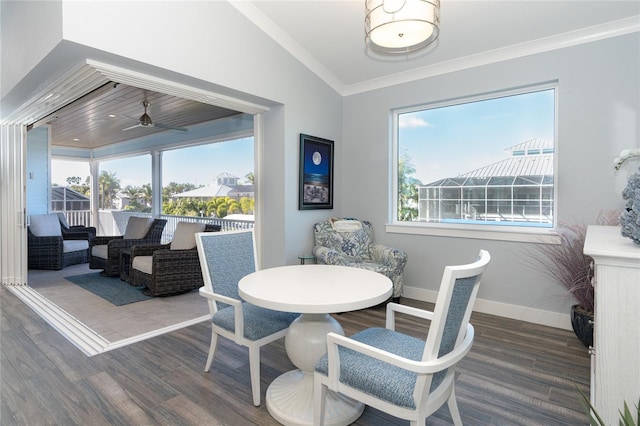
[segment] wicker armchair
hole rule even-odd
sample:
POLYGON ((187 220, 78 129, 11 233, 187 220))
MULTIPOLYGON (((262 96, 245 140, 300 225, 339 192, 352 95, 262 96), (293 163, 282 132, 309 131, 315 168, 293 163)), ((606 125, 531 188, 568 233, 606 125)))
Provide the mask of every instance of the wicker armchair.
POLYGON ((89 249, 89 269, 103 269, 103 275, 110 276, 119 276, 120 272, 120 254, 123 249, 129 249, 134 246, 151 245, 156 245, 160 243, 162 233, 167 221, 164 219, 154 219, 146 229, 146 233, 140 236, 137 232, 140 230, 139 226, 144 218, 132 216, 129 220, 125 234, 120 236, 98 236, 90 240, 89 249))
POLYGON ((31 224, 28 228, 28 269, 35 269, 59 270, 70 265, 88 262, 88 249, 89 245, 87 233, 77 232, 65 232, 61 227, 55 214, 31 216, 30 220, 31 224))
MULTIPOLYGON (((144 286, 143 293, 152 296, 166 296, 184 293, 202 287, 204 283, 198 253, 195 244, 195 235, 191 227, 191 234, 193 238, 193 247, 189 248, 191 243, 176 248, 176 240, 180 238, 178 235, 181 223, 178 223, 172 243, 147 246, 135 246, 131 249, 130 282, 134 286, 144 286)), ((217 232, 221 230, 221 226, 208 224, 196 231, 211 232, 217 232)))

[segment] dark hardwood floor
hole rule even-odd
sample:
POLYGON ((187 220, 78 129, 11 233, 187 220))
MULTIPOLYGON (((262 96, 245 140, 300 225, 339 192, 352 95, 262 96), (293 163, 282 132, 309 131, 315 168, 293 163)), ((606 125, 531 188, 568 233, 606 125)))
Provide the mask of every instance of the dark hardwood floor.
MULTIPOLYGON (((280 374, 294 368, 286 356, 283 340, 263 347, 261 373, 263 401, 261 407, 254 407, 251 400, 247 350, 222 338, 210 373, 203 373, 211 332, 206 322, 91 357, 86 357, 11 293, 1 286, 0 347, 0 425, 277 425, 265 408, 264 397, 268 384, 280 374)), ((456 386, 457 398, 462 418, 466 425, 587 425, 576 386, 588 393, 589 379, 589 357, 586 350, 572 332, 483 314, 474 314, 471 319, 476 329, 476 339, 471 352, 459 365, 456 386)), ((366 326, 384 326, 384 308, 375 308, 336 315, 348 336, 366 326)), ((355 425, 380 425, 409 424, 367 407, 355 425)), ((446 425, 452 423, 446 405, 427 420, 429 425, 446 425)), ((398 330, 423 337, 427 332, 405 318, 400 318, 398 330)), ((403 298, 404 304, 431 309, 431 304, 403 298)))

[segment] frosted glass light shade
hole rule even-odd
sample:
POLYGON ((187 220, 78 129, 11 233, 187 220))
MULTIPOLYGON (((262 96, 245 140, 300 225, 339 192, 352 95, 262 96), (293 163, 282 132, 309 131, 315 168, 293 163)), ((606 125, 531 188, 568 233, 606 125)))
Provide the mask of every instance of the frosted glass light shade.
POLYGON ((407 53, 425 47, 436 39, 439 33, 440 13, 440 0, 365 0, 366 13, 365 20, 365 40, 368 46, 375 50, 387 53, 407 53))

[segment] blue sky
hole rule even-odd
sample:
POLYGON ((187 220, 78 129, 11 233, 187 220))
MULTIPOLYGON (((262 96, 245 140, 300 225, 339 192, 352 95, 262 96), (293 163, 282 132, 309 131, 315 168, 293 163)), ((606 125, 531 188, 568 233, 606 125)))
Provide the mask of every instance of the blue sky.
POLYGON ((543 138, 554 141, 554 90, 546 90, 526 94, 473 102, 410 113, 401 114, 399 130, 399 154, 407 153, 416 171, 413 176, 425 184, 446 177, 453 177, 507 158, 508 154, 504 150, 512 146, 533 138, 543 138))
MULTIPOLYGON (((240 178, 239 182, 243 184, 246 180, 245 175, 253 171, 254 151, 252 137, 235 140, 168 151, 163 153, 163 183, 167 184, 173 181, 179 183, 193 183, 197 185, 210 185, 217 175, 225 172, 240 178)), ((151 182, 151 160, 149 154, 123 159, 101 162, 100 169, 115 172, 116 177, 120 179, 122 188, 131 185, 139 186, 151 182)), ((52 167, 52 183, 60 185, 66 185, 66 177, 71 176, 79 176, 84 180, 89 174, 89 168, 87 163, 74 161, 54 161, 52 167)))

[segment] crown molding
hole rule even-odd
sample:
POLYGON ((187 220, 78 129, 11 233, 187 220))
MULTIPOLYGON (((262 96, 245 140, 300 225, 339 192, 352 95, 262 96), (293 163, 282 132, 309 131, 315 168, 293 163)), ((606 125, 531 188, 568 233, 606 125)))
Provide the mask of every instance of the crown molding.
POLYGON ((370 80, 345 87, 342 95, 347 96, 440 75, 504 61, 569 47, 625 35, 640 31, 640 15, 620 20, 552 36, 481 53, 408 71, 370 80))
POLYGON ((484 52, 399 73, 346 86, 337 77, 318 61, 278 26, 249 2, 229 2, 234 7, 242 14, 338 93, 343 96, 347 96, 458 71, 555 50, 624 35, 640 31, 640 15, 564 33, 484 52))

